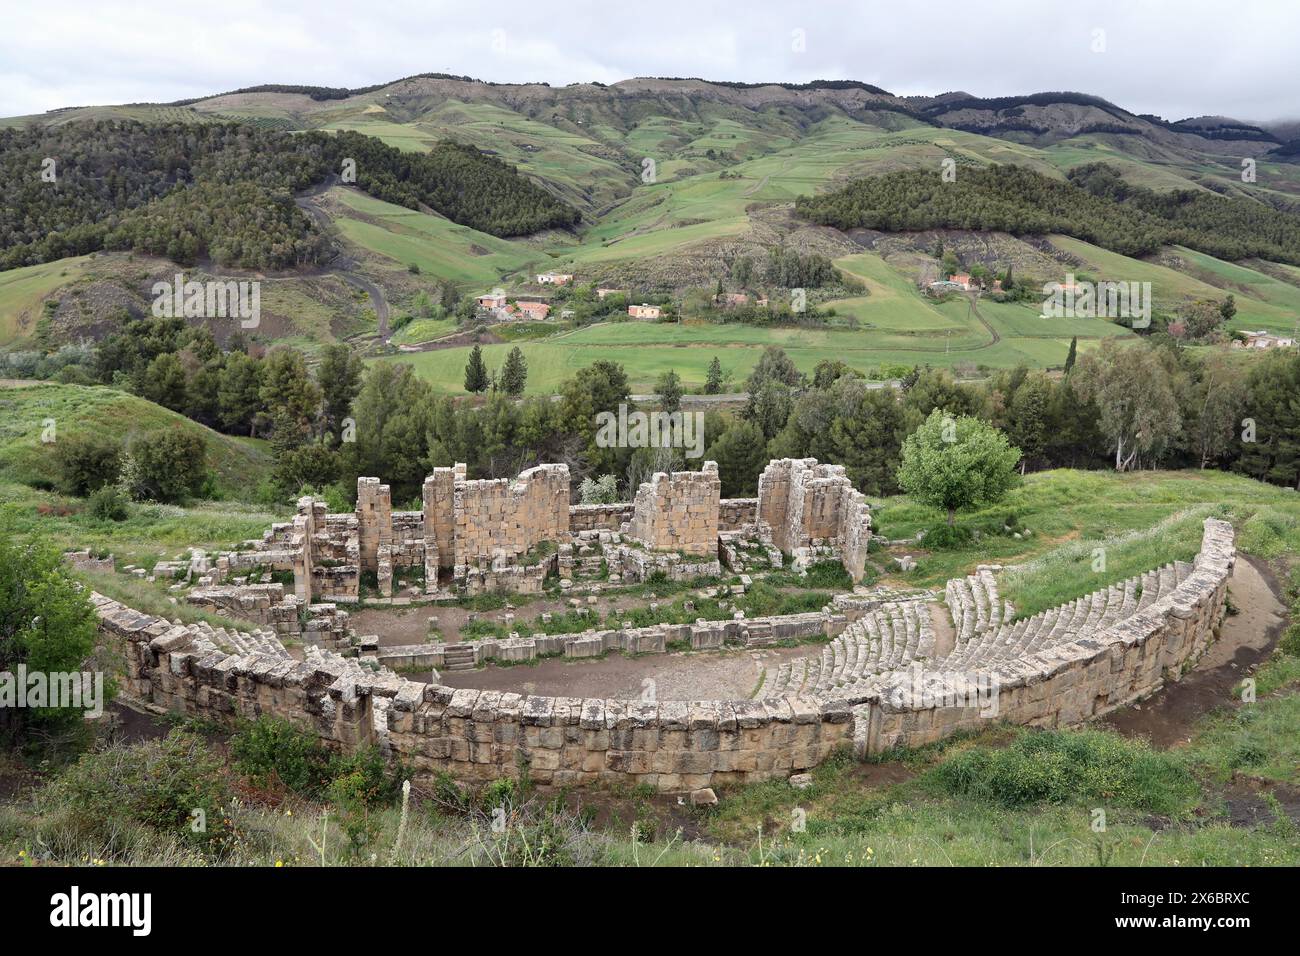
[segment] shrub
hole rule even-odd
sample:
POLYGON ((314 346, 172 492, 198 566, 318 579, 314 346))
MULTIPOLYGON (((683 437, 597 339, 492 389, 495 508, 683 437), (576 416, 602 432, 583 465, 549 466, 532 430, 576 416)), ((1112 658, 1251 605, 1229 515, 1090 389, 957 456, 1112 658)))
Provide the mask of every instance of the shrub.
POLYGON ((1009 746, 999 749, 977 748, 956 754, 931 771, 931 779, 949 793, 963 795, 1014 808, 1037 802, 1060 803, 1079 801, 1100 801, 1152 812, 1175 812, 1195 803, 1200 793, 1195 780, 1175 756, 1153 750, 1146 744, 1101 731, 1023 731, 1009 746))
POLYGON ((65 493, 83 497, 100 488, 117 480, 121 466, 122 450, 119 442, 95 433, 80 433, 60 438, 55 442, 54 455, 58 486, 65 493))
POLYGON ((245 725, 230 739, 230 750, 237 770, 255 784, 264 787, 271 786, 278 782, 291 791, 309 797, 317 797, 324 793, 332 778, 331 766, 334 756, 314 735, 295 726, 283 718, 264 717, 245 725))
POLYGON ((932 550, 953 550, 961 548, 969 544, 974 534, 969 527, 940 523, 928 528, 922 541, 923 547, 932 550))
POLYGON ((118 488, 108 485, 98 489, 90 496, 88 504, 91 515, 97 519, 116 522, 125 520, 129 515, 127 500, 118 488))
POLYGON ((262 717, 243 725, 231 739, 230 748, 237 770, 257 786, 268 787, 278 783, 290 791, 316 800, 327 794, 335 781, 344 776, 358 775, 368 801, 375 805, 392 803, 399 793, 406 771, 399 765, 388 766, 378 748, 368 747, 351 754, 339 754, 322 744, 314 734, 278 717, 262 717))
MULTIPOLYGON (((21 663, 33 672, 80 672, 95 648, 97 619, 86 593, 70 576, 59 552, 45 543, 20 543, 5 522, 0 519, 0 671, 12 671, 21 663)), ((31 743, 42 738, 29 732, 32 725, 48 730, 54 727, 70 731, 85 730, 84 712, 69 708, 21 708, 0 706, 0 739, 11 738, 31 743)), ((106 681, 106 696, 113 689, 106 681)))
POLYGON ((132 494, 136 497, 156 500, 160 502, 175 502, 197 495, 203 487, 207 474, 205 463, 206 444, 199 434, 178 429, 166 429, 151 433, 133 442, 130 451, 134 467, 132 494))
POLYGON ((104 856, 124 854, 133 827, 141 827, 188 844, 208 856, 218 855, 232 838, 227 816, 231 795, 221 761, 196 734, 177 729, 164 738, 131 745, 118 745, 81 757, 40 794, 43 807, 61 823, 64 833, 83 843, 90 840, 104 856))

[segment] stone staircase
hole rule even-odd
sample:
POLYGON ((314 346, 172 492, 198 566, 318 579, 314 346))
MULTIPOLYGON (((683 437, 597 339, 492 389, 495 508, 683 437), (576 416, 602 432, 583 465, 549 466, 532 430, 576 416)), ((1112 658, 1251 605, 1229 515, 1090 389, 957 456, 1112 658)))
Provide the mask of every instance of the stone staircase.
POLYGON ((444 649, 444 656, 442 670, 447 671, 462 671, 473 670, 476 665, 476 658, 474 645, 467 642, 447 644, 444 649))
POLYGON ((290 655, 273 630, 261 629, 245 632, 223 627, 214 627, 205 621, 200 621, 192 626, 197 635, 202 635, 217 648, 231 654, 263 653, 281 659, 292 659, 290 655))
POLYGON ((920 664, 935 672, 975 671, 1043 652, 1054 647, 1094 635, 1148 608, 1195 572, 1195 565, 1180 560, 1015 622, 1013 605, 1000 597, 994 565, 980 566, 974 574, 948 581, 943 598, 955 630, 955 645, 945 656, 937 657, 935 636, 925 595, 883 601, 865 612, 816 654, 788 660, 768 667, 759 695, 764 698, 798 695, 829 697, 865 696, 880 686, 882 676, 920 664))

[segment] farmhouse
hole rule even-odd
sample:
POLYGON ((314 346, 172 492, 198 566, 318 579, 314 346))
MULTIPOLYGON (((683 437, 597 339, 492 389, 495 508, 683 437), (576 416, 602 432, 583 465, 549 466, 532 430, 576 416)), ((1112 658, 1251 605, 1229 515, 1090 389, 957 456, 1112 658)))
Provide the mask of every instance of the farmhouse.
POLYGON ((550 305, 544 302, 520 301, 516 303, 517 309, 523 318, 538 320, 546 319, 550 311, 550 305))
POLYGON ((1257 331, 1247 331, 1243 333, 1246 337, 1244 343, 1240 342, 1233 343, 1237 346, 1258 349, 1263 349, 1293 347, 1296 343, 1295 338, 1274 335, 1264 330, 1257 331))
POLYGON ((477 297, 476 302, 479 308, 490 311, 502 308, 506 305, 506 296, 501 293, 490 293, 477 297))
POLYGON ((726 307, 733 307, 747 304, 749 300, 748 294, 742 293, 725 293, 720 296, 715 296, 715 302, 726 307))
POLYGON ((563 274, 551 272, 536 275, 536 281, 538 284, 565 285, 571 282, 574 277, 572 274, 563 274))
POLYGON ((632 305, 628 307, 628 316, 639 319, 657 319, 661 317, 661 307, 644 303, 640 305, 632 305))
POLYGON ((947 281, 964 291, 971 291, 979 288, 979 283, 968 274, 954 274, 949 276, 947 281))

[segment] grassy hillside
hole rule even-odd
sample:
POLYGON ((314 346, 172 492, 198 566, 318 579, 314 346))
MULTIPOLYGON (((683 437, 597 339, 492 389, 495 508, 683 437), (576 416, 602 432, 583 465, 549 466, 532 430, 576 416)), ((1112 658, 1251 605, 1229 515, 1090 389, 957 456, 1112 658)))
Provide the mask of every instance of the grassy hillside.
MULTIPOLYGON (((451 137, 502 158, 585 215, 580 229, 506 240, 337 186, 312 202, 345 257, 311 275, 265 275, 261 339, 313 349, 336 340, 364 342, 378 330, 377 310, 400 316, 418 292, 448 280, 468 295, 499 285, 518 289, 532 272, 551 267, 617 287, 678 292, 724 280, 738 255, 758 261, 775 245, 824 255, 865 286, 865 293, 827 303, 858 326, 852 331, 676 326, 596 329, 525 343, 532 391, 548 391, 583 364, 614 354, 645 389, 661 371, 675 367, 689 385, 699 385, 713 349, 742 378, 765 344, 783 344, 803 369, 835 357, 865 371, 884 365, 1052 366, 1063 362, 1071 336, 1085 349, 1125 330, 1103 320, 1059 320, 1046 325, 1032 306, 930 301, 915 289, 920 269, 933 269, 936 238, 967 265, 1015 266, 1017 279, 1046 282, 1073 268, 1092 277, 1152 281, 1157 305, 1174 309, 1188 299, 1236 297, 1239 312, 1231 327, 1292 332, 1300 320, 1300 269, 1264 262, 1230 263, 1177 246, 1146 259, 1133 259, 1063 236, 1042 242, 989 233, 854 236, 793 219, 790 212, 795 197, 829 192, 854 177, 908 169, 933 169, 950 158, 963 170, 1010 162, 1060 180, 1071 167, 1102 159, 1115 163, 1132 183, 1163 190, 1240 180, 1225 158, 1231 144, 1182 136, 1087 133, 1040 145, 918 122, 872 94, 850 110, 833 94, 822 108, 746 101, 730 92, 621 91, 501 87, 422 78, 324 101, 289 92, 238 93, 175 107, 98 108, 46 115, 42 121, 63 124, 78 116, 205 120, 238 118, 287 128, 363 132, 407 152, 426 152, 451 137), (655 181, 642 182, 642 161, 655 160, 655 181)), ((147 280, 176 271, 169 262, 111 254, 0 273, 0 347, 31 337, 47 300, 60 300, 52 326, 59 341, 102 335, 104 315, 126 289, 134 312, 147 308, 147 280)), ((451 350, 406 358, 440 388, 458 392, 466 352, 451 350)), ((1300 169, 1261 162, 1261 188, 1287 192, 1300 169)), ((451 327, 411 328, 393 340, 398 344, 425 340, 451 327)))
POLYGON ((47 487, 53 476, 53 446, 41 441, 49 422, 53 420, 55 440, 81 433, 91 433, 122 441, 160 429, 175 428, 202 434, 207 450, 206 464, 216 477, 218 488, 227 497, 248 497, 266 478, 272 465, 269 451, 264 441, 222 435, 169 410, 119 390, 101 386, 38 384, 27 386, 0 386, 0 480, 47 487))
POLYGON ((545 258, 523 245, 458 225, 442 217, 412 210, 381 201, 352 190, 337 188, 330 191, 330 198, 336 201, 333 222, 348 241, 389 261, 386 265, 405 270, 412 264, 419 266, 421 276, 450 281, 473 291, 497 282, 505 275, 524 269, 529 263, 545 258))

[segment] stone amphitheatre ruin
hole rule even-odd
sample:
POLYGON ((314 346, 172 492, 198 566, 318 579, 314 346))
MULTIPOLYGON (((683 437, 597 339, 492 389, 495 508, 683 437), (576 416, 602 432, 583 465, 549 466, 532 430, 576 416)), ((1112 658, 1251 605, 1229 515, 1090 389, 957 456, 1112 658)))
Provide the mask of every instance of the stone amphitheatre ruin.
POLYGON ((161 562, 153 571, 193 605, 253 624, 251 631, 167 621, 94 594, 102 631, 127 647, 126 695, 147 706, 226 720, 277 714, 311 730, 332 747, 376 746, 423 778, 444 771, 468 783, 528 772, 541 784, 576 785, 628 780, 671 792, 764 779, 809 769, 843 746, 862 756, 930 742, 993 718, 1046 728, 1079 723, 1151 694, 1195 662, 1217 629, 1235 556, 1232 526, 1207 518, 1195 561, 1170 564, 1021 620, 999 594, 996 566, 948 582, 942 603, 930 592, 854 586, 817 612, 610 628, 394 646, 355 634, 344 606, 365 602, 446 602, 491 592, 575 596, 661 580, 731 579, 720 591, 742 590, 763 571, 839 560, 855 584, 863 578, 871 536, 871 510, 838 466, 782 458, 767 465, 755 499, 721 499, 716 465, 707 461, 699 472, 661 473, 642 485, 630 504, 570 505, 569 473, 564 465, 540 465, 511 480, 468 480, 464 465, 437 469, 424 481, 421 511, 392 511, 389 488, 373 478, 360 478, 355 512, 331 515, 322 502, 304 497, 293 520, 215 559, 195 550, 189 562, 161 562), (438 673, 553 656, 572 658, 775 646, 808 645, 806 654, 772 664, 753 698, 725 700, 659 700, 545 696, 446 686, 438 673), (411 680, 397 672, 427 667, 431 680, 411 680))

